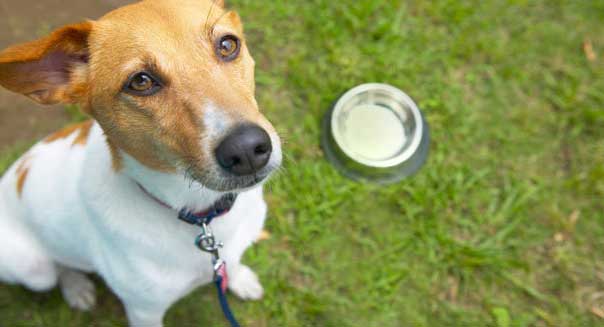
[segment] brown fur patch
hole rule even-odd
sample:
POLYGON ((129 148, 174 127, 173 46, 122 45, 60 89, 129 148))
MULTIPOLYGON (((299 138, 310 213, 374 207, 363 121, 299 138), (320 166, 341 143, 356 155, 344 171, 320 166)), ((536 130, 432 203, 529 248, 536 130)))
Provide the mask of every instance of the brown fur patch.
POLYGON ((73 146, 78 145, 85 145, 88 139, 93 123, 91 119, 80 124, 79 132, 76 138, 73 142, 72 144, 73 146))
POLYGON ((117 147, 108 139, 107 138, 107 143, 109 147, 111 156, 112 158, 112 166, 113 170, 117 172, 121 170, 123 167, 122 158, 117 147))
POLYGON ((92 119, 84 122, 68 126, 62 129, 47 137, 44 141, 46 143, 51 143, 58 140, 63 139, 68 137, 77 131, 78 133, 71 146, 80 145, 85 145, 87 141, 93 123, 92 119))
POLYGON ((30 158, 26 157, 24 158, 23 158, 16 171, 17 175, 17 182, 16 184, 17 192, 20 198, 22 195, 23 190, 29 171, 29 159, 30 158))

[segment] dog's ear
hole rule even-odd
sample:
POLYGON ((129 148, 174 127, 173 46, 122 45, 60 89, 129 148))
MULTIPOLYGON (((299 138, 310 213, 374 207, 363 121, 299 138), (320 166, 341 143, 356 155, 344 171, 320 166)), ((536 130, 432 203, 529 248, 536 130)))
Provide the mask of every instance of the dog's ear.
POLYGON ((78 98, 81 94, 87 71, 89 55, 88 46, 88 40, 92 27, 92 22, 84 22, 77 24, 65 26, 38 40, 10 47, 0 53, 0 85, 11 91, 23 94, 42 104, 67 103, 77 102, 78 98))
POLYGON ((223 0, 213 0, 214 4, 215 4, 220 7, 223 8, 225 7, 225 1, 223 0))

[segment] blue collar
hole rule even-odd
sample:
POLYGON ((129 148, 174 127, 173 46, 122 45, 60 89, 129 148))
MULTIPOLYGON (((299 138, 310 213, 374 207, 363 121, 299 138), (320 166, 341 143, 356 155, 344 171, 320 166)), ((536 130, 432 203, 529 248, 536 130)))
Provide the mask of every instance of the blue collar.
POLYGON ((178 218, 181 220, 190 224, 200 226, 204 224, 208 225, 216 218, 226 215, 230 210, 234 204, 237 198, 237 195, 233 193, 226 194, 217 201, 209 208, 203 211, 193 212, 185 208, 179 211, 158 198, 145 189, 141 184, 137 182, 138 187, 150 198, 160 205, 164 207, 178 212, 178 218))

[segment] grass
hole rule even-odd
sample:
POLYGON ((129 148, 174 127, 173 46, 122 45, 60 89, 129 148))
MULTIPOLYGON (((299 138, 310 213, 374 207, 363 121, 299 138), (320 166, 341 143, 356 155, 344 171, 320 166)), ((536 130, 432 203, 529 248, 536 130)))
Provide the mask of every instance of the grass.
MULTIPOLYGON (((270 1, 232 0, 229 5, 237 9, 246 23, 248 38, 257 61, 258 100, 285 138, 287 157, 284 171, 267 189, 271 209, 267 227, 273 238, 250 249, 244 260, 258 272, 267 292, 264 301, 253 303, 234 301, 234 310, 246 326, 595 326, 604 324, 604 200, 604 1, 383 1, 368 0, 350 1, 270 1), (370 81, 391 83, 410 93, 423 109, 432 128, 434 142, 428 164, 416 177, 390 187, 355 184, 342 177, 325 161, 319 146, 321 117, 338 95, 353 85, 370 81), (590 61, 583 50, 583 42, 591 42, 598 57, 590 61)), ((36 295, 17 287, 1 287, 0 292, 0 316, 19 325, 70 326, 86 325, 107 326, 126 324, 118 299, 102 287, 98 309, 88 314, 70 312, 57 292, 36 295)), ((173 306, 166 319, 167 326, 223 325, 213 291, 205 287, 173 306)), ((1 169, 14 159, 20 148, 0 158, 1 169)))

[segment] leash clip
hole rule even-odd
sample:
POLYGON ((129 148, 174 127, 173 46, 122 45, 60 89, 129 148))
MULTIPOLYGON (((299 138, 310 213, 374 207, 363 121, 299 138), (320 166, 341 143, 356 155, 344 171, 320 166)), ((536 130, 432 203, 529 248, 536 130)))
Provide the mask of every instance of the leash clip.
POLYGON ((198 248, 204 252, 209 253, 213 255, 213 259, 215 260, 219 259, 218 250, 223 247, 223 243, 216 240, 210 227, 206 223, 202 223, 200 226, 202 230, 200 235, 196 239, 195 243, 198 248))
POLYGON ((217 282, 222 292, 226 292, 228 282, 228 278, 226 270, 226 262, 220 258, 219 249, 223 247, 223 243, 216 241, 211 229, 206 223, 200 225, 202 230, 201 234, 197 238, 195 243, 198 248, 204 252, 211 254, 214 274, 214 282, 217 282))
POLYGON ((238 327, 240 326, 233 314, 228 303, 226 296, 229 281, 226 264, 224 260, 220 258, 219 249, 223 247, 223 243, 216 240, 210 227, 208 226, 212 219, 207 219, 198 224, 201 228, 201 232, 195 241, 195 245, 202 251, 211 254, 214 274, 213 279, 218 291, 218 296, 221 307, 226 319, 227 319, 232 327, 238 327))

